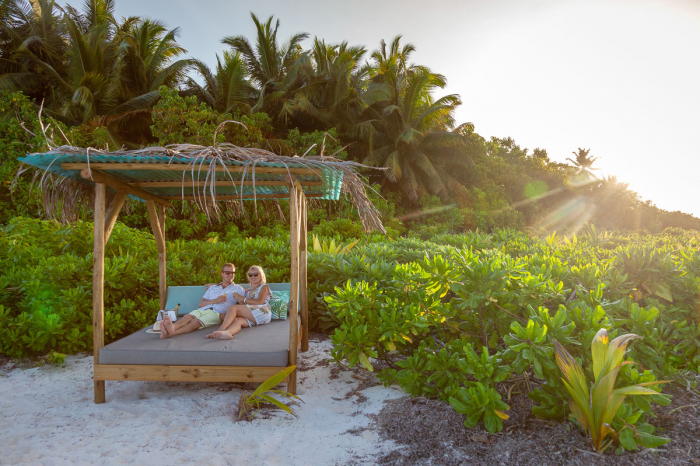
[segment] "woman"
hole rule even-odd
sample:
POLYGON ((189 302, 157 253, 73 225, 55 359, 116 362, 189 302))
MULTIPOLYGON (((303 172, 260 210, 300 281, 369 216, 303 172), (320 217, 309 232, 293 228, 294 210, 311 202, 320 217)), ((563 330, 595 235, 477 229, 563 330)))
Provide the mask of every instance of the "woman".
POLYGON ((248 270, 248 277, 250 285, 249 289, 245 291, 245 296, 233 292, 233 297, 238 300, 239 304, 229 306, 219 330, 207 335, 207 338, 214 338, 227 340, 232 338, 236 334, 244 327, 251 327, 268 324, 271 320, 271 315, 270 300, 272 296, 272 292, 266 284, 266 278, 263 270, 260 266, 254 265, 248 270))

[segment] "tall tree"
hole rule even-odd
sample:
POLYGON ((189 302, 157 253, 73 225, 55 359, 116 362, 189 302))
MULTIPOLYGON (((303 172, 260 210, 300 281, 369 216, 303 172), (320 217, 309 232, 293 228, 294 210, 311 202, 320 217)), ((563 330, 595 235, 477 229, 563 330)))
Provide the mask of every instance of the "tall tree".
POLYGON ((196 63, 194 59, 177 59, 187 51, 177 43, 178 28, 167 30, 163 23, 149 19, 141 20, 132 18, 127 20, 121 25, 114 39, 119 45, 119 54, 115 66, 115 77, 116 81, 115 92, 116 105, 105 116, 113 131, 122 134, 121 140, 129 133, 136 136, 135 140, 145 142, 150 124, 150 109, 159 99, 158 90, 161 86, 176 87, 185 79, 185 72, 196 63))
POLYGON ((255 15, 251 13, 257 31, 255 47, 254 48, 245 36, 230 36, 223 39, 222 43, 228 45, 241 54, 246 63, 251 81, 257 90, 256 100, 252 108, 253 113, 263 111, 272 117, 278 128, 287 126, 296 113, 296 108, 294 102, 295 95, 303 90, 308 81, 310 62, 308 54, 303 52, 300 42, 308 37, 308 33, 296 33, 283 45, 278 45, 277 32, 280 24, 278 19, 272 26, 273 15, 265 23, 261 23, 255 15))
POLYGON ((435 100, 432 96, 433 89, 444 88, 446 83, 444 77, 419 66, 396 78, 396 88, 398 92, 395 104, 385 105, 381 111, 381 119, 369 141, 370 153, 363 162, 372 165, 386 167, 385 176, 390 183, 397 185, 408 199, 415 202, 423 191, 443 196, 447 195, 448 189, 446 183, 455 180, 450 172, 455 166, 466 170, 472 163, 463 149, 464 140, 461 135, 451 130, 454 124, 453 111, 461 102, 457 95, 448 95, 435 100))
POLYGON ((575 159, 567 158, 567 160, 571 162, 578 171, 579 174, 584 176, 588 178, 595 178, 591 171, 592 170, 599 170, 596 168, 592 168, 592 166, 599 157, 590 157, 589 155, 590 149, 586 149, 578 148, 578 152, 573 152, 575 159))
POLYGON ((221 59, 217 54, 217 65, 214 73, 203 61, 195 60, 193 68, 204 80, 203 84, 200 84, 190 77, 187 81, 187 92, 195 96, 220 113, 233 113, 237 110, 249 112, 251 108, 251 103, 255 97, 256 89, 249 83, 246 65, 238 52, 224 51, 221 59))
POLYGON ((0 90, 19 91, 39 102, 45 100, 50 108, 55 100, 52 89, 53 74, 46 71, 42 64, 47 64, 59 74, 64 74, 66 70, 65 58, 67 34, 62 18, 62 9, 52 0, 0 0, 0 90))

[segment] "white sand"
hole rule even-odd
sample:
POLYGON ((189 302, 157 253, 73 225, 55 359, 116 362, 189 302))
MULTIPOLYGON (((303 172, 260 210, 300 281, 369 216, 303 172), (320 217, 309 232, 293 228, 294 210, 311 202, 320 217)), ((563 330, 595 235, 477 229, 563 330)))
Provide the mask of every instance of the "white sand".
MULTIPOLYGON (((337 378, 331 379, 333 363, 323 366, 316 363, 329 359, 330 341, 310 342, 310 352, 300 354, 304 366, 313 368, 299 373, 299 396, 305 403, 294 407, 298 420, 276 409, 250 422, 234 422, 237 403, 243 389, 256 387, 252 384, 148 382, 107 382, 107 403, 99 405, 93 403, 92 356, 68 357, 62 366, 49 366, 0 372, 0 465, 103 465, 122 464, 167 465, 189 464, 208 465, 250 464, 261 465, 312 465, 372 464, 376 458, 395 447, 391 441, 381 441, 368 415, 379 413, 385 400, 405 396, 399 389, 374 386, 360 392, 367 400, 358 402, 358 395, 345 396, 362 383, 352 371, 339 371, 337 378)), ((358 372, 361 377, 368 377, 367 372, 358 372)))

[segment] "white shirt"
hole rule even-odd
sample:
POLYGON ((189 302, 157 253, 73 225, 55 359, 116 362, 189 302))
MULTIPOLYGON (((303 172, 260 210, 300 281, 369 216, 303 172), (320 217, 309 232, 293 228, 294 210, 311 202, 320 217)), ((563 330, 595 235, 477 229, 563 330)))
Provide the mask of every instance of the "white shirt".
POLYGON ((227 299, 224 303, 210 304, 202 307, 202 309, 211 309, 218 313, 226 313, 229 306, 239 303, 233 296, 233 293, 237 293, 244 295, 245 291, 241 286, 234 283, 232 283, 228 286, 224 288, 221 283, 209 287, 205 293, 202 299, 211 300, 218 298, 225 293, 227 299))

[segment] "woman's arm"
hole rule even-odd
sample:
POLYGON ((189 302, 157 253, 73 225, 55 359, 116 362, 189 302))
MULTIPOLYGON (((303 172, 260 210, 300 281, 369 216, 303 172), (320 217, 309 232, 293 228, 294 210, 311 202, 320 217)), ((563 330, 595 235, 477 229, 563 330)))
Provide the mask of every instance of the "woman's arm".
POLYGON ((245 304, 260 305, 265 304, 267 297, 270 293, 269 287, 264 284, 260 291, 257 299, 254 299, 246 297, 244 301, 240 304, 245 304))

